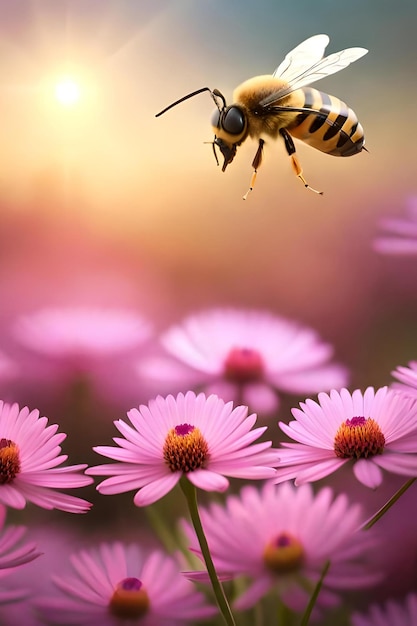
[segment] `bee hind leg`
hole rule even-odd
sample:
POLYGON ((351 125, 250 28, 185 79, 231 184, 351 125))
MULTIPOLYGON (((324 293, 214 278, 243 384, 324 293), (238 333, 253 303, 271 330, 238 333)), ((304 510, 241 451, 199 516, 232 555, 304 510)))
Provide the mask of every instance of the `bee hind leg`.
POLYGON ((257 175, 257 171, 262 161, 263 147, 265 142, 263 139, 259 139, 259 143, 258 148, 252 163, 253 171, 249 188, 245 195, 243 197, 244 200, 246 200, 249 194, 253 189, 257 175))
POLYGON ((315 189, 310 186, 306 181, 303 175, 303 171, 298 159, 295 153, 296 153, 295 145, 291 136, 286 129, 281 128, 279 131, 284 140, 285 146, 288 154, 291 158, 293 168, 297 176, 302 182, 306 188, 320 195, 323 195, 323 192, 315 189))

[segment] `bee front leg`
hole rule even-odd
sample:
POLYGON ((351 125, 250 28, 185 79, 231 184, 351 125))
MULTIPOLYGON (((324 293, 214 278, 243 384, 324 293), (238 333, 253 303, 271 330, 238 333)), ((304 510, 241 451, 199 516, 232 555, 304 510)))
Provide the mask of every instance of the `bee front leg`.
POLYGON ((318 194, 323 196, 323 192, 315 189, 308 185, 308 184, 303 176, 303 171, 298 159, 295 153, 296 151, 295 146, 293 140, 291 136, 286 129, 282 128, 279 132, 284 139, 285 146, 288 154, 291 158, 294 171, 303 183, 305 187, 318 194))
POLYGON ((252 163, 252 166, 254 169, 251 179, 250 186, 246 193, 243 197, 244 200, 246 200, 249 194, 253 189, 255 182, 257 174, 257 170, 261 164, 262 160, 263 148, 265 142, 263 139, 259 139, 259 143, 258 148, 252 163))

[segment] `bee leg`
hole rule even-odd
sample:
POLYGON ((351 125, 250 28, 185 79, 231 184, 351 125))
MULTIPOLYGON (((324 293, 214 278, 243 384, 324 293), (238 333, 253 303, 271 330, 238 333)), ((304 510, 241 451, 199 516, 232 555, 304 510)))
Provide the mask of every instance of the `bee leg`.
POLYGON ((294 171, 303 183, 306 188, 320 195, 324 193, 313 188, 308 184, 303 176, 303 171, 298 159, 295 153, 296 152, 294 143, 291 136, 286 129, 283 128, 279 131, 284 139, 286 149, 288 154, 291 158, 294 171))
POLYGON ((261 164, 262 160, 263 148, 265 142, 263 139, 259 139, 259 143, 258 148, 252 163, 252 166, 254 169, 251 179, 250 186, 246 193, 243 197, 244 200, 246 200, 249 194, 253 189, 255 182, 257 174, 257 170, 261 164))

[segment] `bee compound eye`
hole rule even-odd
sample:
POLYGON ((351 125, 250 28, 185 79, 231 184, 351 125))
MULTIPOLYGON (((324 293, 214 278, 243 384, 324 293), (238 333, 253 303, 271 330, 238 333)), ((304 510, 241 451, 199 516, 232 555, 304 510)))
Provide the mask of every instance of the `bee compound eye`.
POLYGON ((235 106, 230 106, 224 113, 222 119, 222 126, 225 131, 233 135, 237 135, 242 133, 245 128, 245 117, 243 111, 239 107, 235 106))
POLYGON ((216 110, 214 110, 212 115, 211 122, 212 126, 216 128, 220 128, 220 112, 217 108, 216 110))

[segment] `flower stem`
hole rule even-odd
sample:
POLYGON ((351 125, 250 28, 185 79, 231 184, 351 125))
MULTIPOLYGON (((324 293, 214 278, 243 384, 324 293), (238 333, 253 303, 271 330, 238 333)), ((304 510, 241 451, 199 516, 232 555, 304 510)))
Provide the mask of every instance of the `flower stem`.
POLYGON ((417 477, 414 477, 405 482, 403 486, 386 502, 384 506, 377 511, 368 521, 363 524, 361 528, 364 530, 370 529, 397 501, 408 489, 415 481, 417 477))
POLYGON ((198 509, 197 498, 197 492, 195 487, 185 476, 179 481, 187 502, 192 522, 196 533, 207 570, 216 599, 217 603, 225 621, 228 626, 236 626, 236 624, 222 586, 219 580, 212 560, 207 541, 202 525, 198 509))
POLYGON ((327 561, 324 565, 321 575, 312 594, 309 602, 305 612, 302 619, 300 626, 307 626, 313 609, 315 605, 323 583, 325 577, 327 573, 330 566, 330 561, 327 561))

